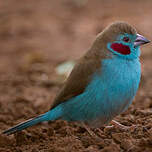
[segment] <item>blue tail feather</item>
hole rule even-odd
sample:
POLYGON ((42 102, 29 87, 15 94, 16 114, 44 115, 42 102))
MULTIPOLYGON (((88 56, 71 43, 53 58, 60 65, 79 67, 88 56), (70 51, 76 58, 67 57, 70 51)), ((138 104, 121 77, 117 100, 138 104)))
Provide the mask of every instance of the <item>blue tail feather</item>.
POLYGON ((7 134, 8 135, 13 134, 24 129, 25 129, 29 127, 37 124, 44 121, 55 120, 59 118, 61 116, 62 112, 60 107, 57 107, 53 109, 52 110, 45 113, 36 117, 23 122, 9 129, 4 131, 3 134, 7 134))

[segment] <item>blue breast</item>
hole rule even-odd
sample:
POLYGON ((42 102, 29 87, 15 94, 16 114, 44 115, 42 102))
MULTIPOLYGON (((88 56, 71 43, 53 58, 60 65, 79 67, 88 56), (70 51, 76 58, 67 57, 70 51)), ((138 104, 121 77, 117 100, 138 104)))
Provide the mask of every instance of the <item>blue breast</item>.
POLYGON ((92 123, 94 124, 100 121, 100 125, 102 125, 110 121, 111 119, 125 110, 126 110, 131 103, 136 93, 139 86, 141 72, 140 67, 140 63, 138 58, 133 60, 124 59, 117 56, 113 57, 115 58, 110 59, 106 59, 101 62, 102 67, 101 68, 100 72, 95 73, 92 78, 92 80, 83 93, 73 98, 61 105, 64 112, 63 111, 64 114, 62 118, 63 119, 70 121, 82 121, 86 122, 90 124, 92 123))

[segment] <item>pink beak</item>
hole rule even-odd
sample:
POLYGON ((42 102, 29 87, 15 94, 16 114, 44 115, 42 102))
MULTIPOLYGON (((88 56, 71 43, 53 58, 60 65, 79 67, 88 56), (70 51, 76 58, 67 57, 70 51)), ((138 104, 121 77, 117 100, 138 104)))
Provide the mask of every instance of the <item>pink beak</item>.
POLYGON ((135 41, 134 44, 135 47, 143 45, 150 42, 151 41, 147 39, 143 36, 139 34, 138 33, 135 41))

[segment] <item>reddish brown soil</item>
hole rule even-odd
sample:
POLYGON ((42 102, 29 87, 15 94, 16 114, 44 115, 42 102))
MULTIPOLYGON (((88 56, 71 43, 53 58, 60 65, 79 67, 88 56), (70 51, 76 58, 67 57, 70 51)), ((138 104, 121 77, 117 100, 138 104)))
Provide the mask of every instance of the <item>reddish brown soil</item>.
MULTIPOLYGON (((152 0, 130 0, 126 1, 114 0, 60 0, 56 1, 44 0, 21 0, 5 0, 0 2, 0 132, 27 119, 47 111, 52 103, 55 96, 62 84, 57 78, 54 67, 63 61, 77 59, 89 48, 97 33, 101 31, 106 25, 116 20, 123 20, 128 22, 137 27, 138 31, 150 39, 152 39, 152 0)), ((150 44, 141 49, 142 51, 141 61, 143 65, 141 85, 135 100, 128 110, 124 113, 115 119, 126 126, 136 125, 135 130, 126 132, 114 129, 105 131, 102 127, 100 132, 96 129, 95 132, 100 138, 92 138, 85 129, 80 127, 73 123, 69 123, 62 121, 58 121, 47 124, 47 123, 37 125, 27 129, 20 133, 14 135, 8 136, 0 134, 0 152, 20 152, 24 151, 31 152, 109 152, 152 152, 152 48, 150 44)))

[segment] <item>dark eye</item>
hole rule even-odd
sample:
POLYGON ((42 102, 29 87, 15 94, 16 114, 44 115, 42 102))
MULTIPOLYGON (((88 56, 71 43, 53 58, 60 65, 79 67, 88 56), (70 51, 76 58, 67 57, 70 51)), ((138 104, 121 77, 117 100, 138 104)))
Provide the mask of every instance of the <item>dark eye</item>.
POLYGON ((123 40, 125 42, 129 42, 130 41, 129 37, 124 37, 123 40))

